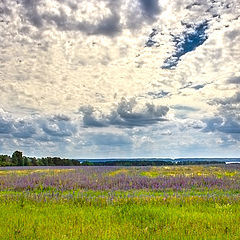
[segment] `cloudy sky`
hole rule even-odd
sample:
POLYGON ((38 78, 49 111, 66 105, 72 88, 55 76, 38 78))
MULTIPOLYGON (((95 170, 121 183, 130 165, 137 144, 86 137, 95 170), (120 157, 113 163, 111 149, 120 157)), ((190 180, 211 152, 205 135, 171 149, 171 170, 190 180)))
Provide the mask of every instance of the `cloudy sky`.
POLYGON ((140 157, 240 157, 240 0, 184 0, 178 1, 160 0, 0 0, 0 153, 9 154, 19 149, 29 156, 57 156, 73 158, 140 157))

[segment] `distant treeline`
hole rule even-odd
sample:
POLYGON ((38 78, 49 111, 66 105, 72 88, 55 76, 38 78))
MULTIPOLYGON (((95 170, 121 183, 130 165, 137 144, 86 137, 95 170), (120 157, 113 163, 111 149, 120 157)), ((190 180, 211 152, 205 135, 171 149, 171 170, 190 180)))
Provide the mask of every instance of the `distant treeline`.
POLYGON ((225 164, 225 161, 219 161, 222 159, 216 159, 212 160, 208 159, 179 159, 175 161, 170 159, 157 159, 159 160, 154 159, 150 160, 151 159, 133 160, 114 160, 98 161, 78 160, 68 159, 56 157, 47 157, 43 158, 29 157, 23 156, 23 153, 20 151, 15 151, 12 156, 4 155, 0 155, 0 166, 152 166, 175 165, 192 165, 215 164, 225 164))
POLYGON ((92 162, 86 161, 81 162, 81 165, 86 166, 154 166, 173 165, 193 165, 216 164, 225 164, 225 162, 221 161, 203 161, 195 160, 197 161, 192 160, 186 161, 188 160, 182 161, 163 161, 159 160, 153 161, 140 160, 136 161, 132 160, 131 161, 126 160, 122 161, 106 161, 98 162, 90 161, 92 162))
POLYGON ((11 155, 13 156, 4 155, 0 155, 0 166, 77 166, 81 165, 79 161, 77 160, 64 159, 57 157, 49 157, 41 158, 29 157, 23 156, 22 152, 18 151, 16 151, 11 155))

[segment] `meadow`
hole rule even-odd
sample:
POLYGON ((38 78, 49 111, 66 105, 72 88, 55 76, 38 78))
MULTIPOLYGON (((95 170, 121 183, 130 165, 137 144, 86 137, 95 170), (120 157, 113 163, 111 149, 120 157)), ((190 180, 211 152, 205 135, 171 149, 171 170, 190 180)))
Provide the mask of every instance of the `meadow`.
POLYGON ((110 239, 199 239, 240 239, 240 165, 236 164, 222 165, 139 167, 95 167, 91 166, 51 167, 11 167, 0 168, 0 239, 110 239))

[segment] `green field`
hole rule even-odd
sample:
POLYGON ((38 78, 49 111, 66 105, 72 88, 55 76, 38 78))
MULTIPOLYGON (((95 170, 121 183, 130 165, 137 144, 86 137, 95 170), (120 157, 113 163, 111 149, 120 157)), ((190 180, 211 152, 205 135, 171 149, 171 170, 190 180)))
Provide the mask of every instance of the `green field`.
POLYGON ((47 169, 36 168, 7 170, 0 170, 0 239, 117 239, 227 239, 240 239, 240 188, 240 169, 236 166, 175 166, 171 167, 130 167, 126 168, 118 167, 103 168, 91 167, 57 168, 47 169))

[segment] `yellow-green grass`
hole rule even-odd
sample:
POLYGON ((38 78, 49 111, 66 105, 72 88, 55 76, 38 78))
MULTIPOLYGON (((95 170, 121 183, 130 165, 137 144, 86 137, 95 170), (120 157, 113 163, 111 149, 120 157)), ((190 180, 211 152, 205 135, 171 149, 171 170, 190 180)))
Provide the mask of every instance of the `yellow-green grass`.
POLYGON ((19 168, 18 170, 0 170, 0 176, 9 175, 27 175, 36 173, 40 173, 50 175, 55 175, 72 171, 76 170, 71 168, 67 169, 23 169, 19 168))
MULTIPOLYGON (((188 166, 161 166, 145 167, 144 170, 140 167, 117 167, 111 171, 109 171, 107 175, 111 176, 115 176, 120 174, 131 175, 140 175, 149 177, 168 176, 177 176, 181 175, 186 176, 210 176, 208 175, 216 176, 220 178, 225 177, 240 177, 240 171, 238 170, 223 168, 223 165, 190 165, 188 166)), ((4 170, 0 169, 0 176, 11 174, 16 175, 14 174, 21 175, 26 175, 35 173, 39 173, 51 175, 59 174, 74 171, 83 171, 83 169, 77 168, 72 168, 71 167, 64 169, 58 168, 51 169, 45 168, 47 169, 39 169, 35 168, 31 169, 20 169, 22 168, 11 170, 4 170)))
POLYGON ((208 175, 217 176, 218 178, 227 177, 240 177, 240 172, 236 170, 230 169, 224 169, 221 165, 219 166, 197 165, 193 165, 191 166, 168 166, 154 167, 150 167, 147 171, 143 171, 142 170, 141 175, 149 177, 168 176, 176 176, 180 175, 187 176, 210 176, 208 175))
POLYGON ((42 239, 87 239, 112 239, 183 239, 239 239, 240 233, 239 223, 240 221, 240 201, 225 198, 211 201, 205 199, 189 197, 185 201, 172 197, 165 202, 161 199, 157 200, 144 201, 140 199, 133 201, 115 202, 111 204, 100 205, 88 204, 82 201, 71 201, 67 202, 63 201, 31 201, 25 198, 21 200, 0 201, 0 239, 42 239))

